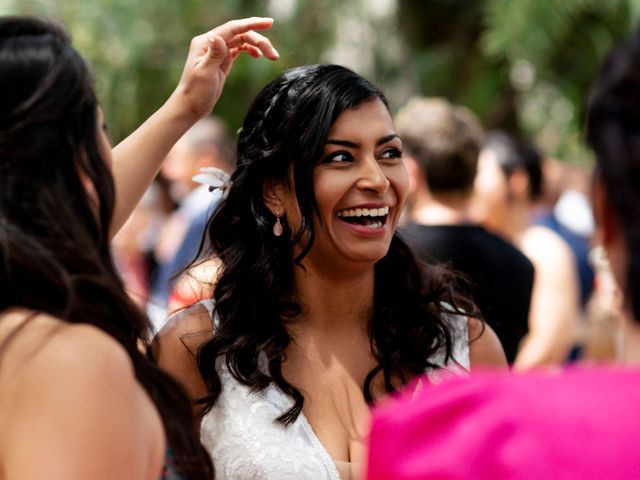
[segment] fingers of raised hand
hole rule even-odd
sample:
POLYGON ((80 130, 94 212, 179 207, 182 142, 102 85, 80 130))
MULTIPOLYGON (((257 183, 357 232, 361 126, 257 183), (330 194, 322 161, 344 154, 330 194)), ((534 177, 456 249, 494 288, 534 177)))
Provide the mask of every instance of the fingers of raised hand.
POLYGON ((258 48, 254 46, 246 44, 243 44, 242 46, 230 48, 229 51, 230 56, 234 59, 243 51, 245 51, 254 58, 259 58, 263 55, 262 51, 258 48))
POLYGON ((253 30, 269 29, 274 21, 269 18, 253 17, 248 19, 236 20, 229 21, 223 25, 212 30, 208 35, 219 35, 226 41, 229 48, 239 48, 246 51, 255 58, 263 55, 272 60, 279 59, 279 54, 272 45, 269 39, 253 30))
POLYGON ((249 17, 251 18, 238 19, 229 21, 224 24, 213 29, 210 33, 216 34, 222 36, 227 42, 233 37, 252 30, 265 30, 271 28, 274 19, 266 17, 249 17))
POLYGON ((232 48, 237 47, 246 51, 253 56, 259 56, 264 55, 271 60, 275 60, 279 57, 278 53, 266 37, 254 31, 250 31, 237 35, 227 42, 227 45, 232 48))
POLYGON ((221 59, 227 56, 229 48, 223 39, 219 36, 213 36, 209 35, 207 38, 208 42, 208 47, 207 52, 209 57, 213 59, 221 59))

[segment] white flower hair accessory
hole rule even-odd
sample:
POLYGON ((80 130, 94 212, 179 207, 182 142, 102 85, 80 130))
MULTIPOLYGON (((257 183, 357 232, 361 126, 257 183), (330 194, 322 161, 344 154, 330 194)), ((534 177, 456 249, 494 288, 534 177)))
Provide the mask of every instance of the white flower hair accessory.
POLYGON ((213 167, 206 167, 200 169, 198 174, 194 175, 192 178, 193 181, 204 185, 208 185, 211 192, 218 189, 223 193, 224 198, 226 198, 231 184, 231 177, 228 173, 221 169, 213 167))

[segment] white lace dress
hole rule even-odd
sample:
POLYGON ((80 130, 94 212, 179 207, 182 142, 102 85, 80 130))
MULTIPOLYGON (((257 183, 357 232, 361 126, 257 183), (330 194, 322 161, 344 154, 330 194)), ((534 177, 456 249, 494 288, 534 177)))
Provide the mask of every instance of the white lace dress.
MULTIPOLYGON (((273 421, 294 404, 278 387, 272 384, 262 391, 257 393, 236 381, 222 362, 217 362, 218 371, 221 377, 222 392, 215 406, 204 416, 201 426, 201 438, 214 462, 217 480, 344 480, 349 478, 349 474, 341 474, 332 459, 316 436, 304 415, 300 414, 293 424, 284 426, 273 421)), ((454 357, 456 364, 427 373, 431 381, 439 381, 443 375, 459 374, 460 370, 468 371, 469 365, 468 337, 465 317, 451 316, 451 323, 455 330, 454 357)), ((442 364, 443 354, 438 362, 437 358, 434 363, 442 364)), ((341 465, 340 472, 350 470, 341 465)), ((211 305, 205 305, 210 311, 211 305)))

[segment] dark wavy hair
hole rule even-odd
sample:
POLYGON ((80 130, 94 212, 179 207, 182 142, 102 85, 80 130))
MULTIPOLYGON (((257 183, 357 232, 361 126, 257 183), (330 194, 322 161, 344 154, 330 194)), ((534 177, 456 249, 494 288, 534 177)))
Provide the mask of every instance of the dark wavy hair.
MULTIPOLYGON (((215 404, 223 388, 215 363, 222 360, 237 381, 259 392, 273 382, 294 401, 293 406, 276 420, 285 424, 293 423, 302 410, 304 399, 300 391, 283 377, 281 367, 291 338, 286 328, 302 311, 294 296, 293 273, 313 245, 314 237, 313 217, 317 212, 312 175, 332 125, 341 113, 373 99, 379 99, 387 105, 386 98, 379 89, 352 71, 337 65, 312 65, 287 70, 260 92, 250 108, 240 132, 237 151, 237 165, 228 194, 207 227, 213 253, 222 260, 221 272, 214 291, 215 309, 219 319, 214 335, 198 352, 199 369, 211 395, 202 400, 208 410, 215 404), (278 238, 273 235, 272 228, 276 219, 263 203, 263 186, 267 180, 287 182, 291 170, 302 221, 297 232, 290 232, 285 221, 285 233, 278 238), (304 241, 302 251, 294 260, 293 246, 304 241)), ((362 392, 368 403, 372 401, 371 385, 374 377, 382 371, 386 390, 393 391, 392 377, 408 383, 407 373, 418 375, 430 367, 434 352, 443 348, 448 359, 451 355, 452 339, 448 325, 441 319, 445 304, 459 305, 448 278, 434 268, 420 269, 411 251, 398 236, 394 234, 388 254, 375 265, 374 312, 369 325, 370 346, 379 364, 367 375, 362 392)))
POLYGON ((93 90, 93 80, 85 63, 71 45, 70 37, 63 27, 52 20, 32 17, 0 17, 0 130, 0 312, 19 307, 48 314, 70 323, 82 323, 94 325, 113 337, 125 348, 134 366, 136 377, 153 401, 162 418, 168 442, 176 457, 177 468, 186 478, 211 479, 213 474, 211 462, 200 443, 192 421, 192 411, 187 395, 179 385, 139 351, 139 343, 148 341, 151 329, 149 321, 127 296, 112 262, 109 247, 109 228, 114 207, 115 191, 110 168, 100 153, 97 120, 98 103, 93 90))
POLYGON ((602 67, 592 91, 588 107, 587 126, 587 141, 596 154, 596 173, 602 181, 608 199, 611 203, 619 220, 627 250, 628 260, 626 271, 626 284, 625 299, 630 304, 635 321, 640 322, 640 30, 609 54, 602 67))

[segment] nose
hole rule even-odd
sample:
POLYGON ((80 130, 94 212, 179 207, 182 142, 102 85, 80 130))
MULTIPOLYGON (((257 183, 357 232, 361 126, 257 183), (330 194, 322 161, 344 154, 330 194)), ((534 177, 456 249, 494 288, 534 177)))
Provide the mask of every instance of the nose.
POLYGON ((360 177, 357 184, 360 189, 374 192, 377 194, 382 194, 386 192, 390 185, 390 182, 377 160, 373 157, 369 157, 364 161, 362 163, 360 177))

